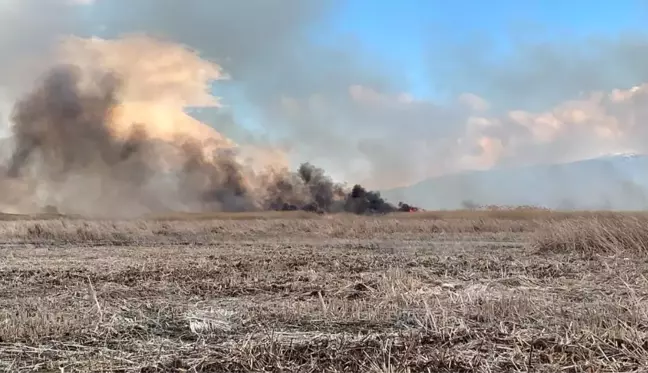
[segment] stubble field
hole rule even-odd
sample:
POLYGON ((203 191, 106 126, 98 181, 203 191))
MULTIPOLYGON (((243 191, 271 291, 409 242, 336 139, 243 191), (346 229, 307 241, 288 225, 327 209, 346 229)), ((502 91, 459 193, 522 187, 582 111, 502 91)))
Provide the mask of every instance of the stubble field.
POLYGON ((78 218, 6 216, 0 224, 0 369, 7 371, 222 372, 589 372, 645 371, 648 367, 648 214, 556 213, 520 209, 511 211, 476 211, 407 213, 378 217, 284 213, 221 215, 178 215, 130 221, 83 220, 78 218))

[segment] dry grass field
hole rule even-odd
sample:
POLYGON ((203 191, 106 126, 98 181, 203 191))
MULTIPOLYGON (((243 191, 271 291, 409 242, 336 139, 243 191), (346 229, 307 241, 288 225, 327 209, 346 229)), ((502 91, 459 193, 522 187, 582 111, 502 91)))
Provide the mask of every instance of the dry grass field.
POLYGON ((0 369, 12 372, 375 372, 627 372, 648 370, 648 214, 564 213, 519 209, 515 210, 402 213, 383 217, 332 216, 286 213, 153 216, 138 221, 107 221, 55 216, 2 216, 0 231, 0 369))

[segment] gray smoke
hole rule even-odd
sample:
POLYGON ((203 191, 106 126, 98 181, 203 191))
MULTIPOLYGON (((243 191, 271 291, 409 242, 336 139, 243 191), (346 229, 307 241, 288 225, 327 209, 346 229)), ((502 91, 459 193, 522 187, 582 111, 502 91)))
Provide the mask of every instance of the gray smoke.
POLYGON ((93 82, 93 89, 83 89, 83 72, 79 67, 72 65, 59 65, 49 70, 33 91, 16 102, 12 118, 15 147, 6 170, 7 178, 17 180, 33 177, 40 185, 46 185, 49 193, 66 195, 61 210, 97 215, 119 215, 179 209, 205 211, 302 210, 318 212, 384 213, 397 210, 375 194, 367 193, 347 192, 344 186, 333 182, 322 170, 309 164, 302 164, 297 172, 251 173, 237 157, 235 148, 217 147, 205 154, 206 145, 195 138, 179 137, 170 142, 152 138, 147 131, 147 127, 135 124, 127 137, 116 137, 111 123, 113 112, 120 104, 119 99, 122 83, 119 78, 110 72, 93 70, 88 78, 93 82), (89 188, 99 184, 102 190, 96 191, 87 190, 81 195, 70 194, 66 188, 71 182, 89 188), (174 166, 164 168, 162 162, 173 159, 178 160, 174 166), (174 188, 165 187, 160 180, 174 180, 174 188), (92 204, 82 200, 87 196, 93 196, 92 204))

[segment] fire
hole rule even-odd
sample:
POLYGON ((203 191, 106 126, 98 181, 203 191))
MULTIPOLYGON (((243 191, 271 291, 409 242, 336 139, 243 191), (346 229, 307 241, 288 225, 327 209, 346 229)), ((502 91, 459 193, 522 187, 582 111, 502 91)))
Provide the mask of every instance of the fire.
POLYGON ((398 211, 403 212, 415 212, 424 211, 424 210, 420 208, 406 203, 400 202, 399 201, 398 207, 398 211))

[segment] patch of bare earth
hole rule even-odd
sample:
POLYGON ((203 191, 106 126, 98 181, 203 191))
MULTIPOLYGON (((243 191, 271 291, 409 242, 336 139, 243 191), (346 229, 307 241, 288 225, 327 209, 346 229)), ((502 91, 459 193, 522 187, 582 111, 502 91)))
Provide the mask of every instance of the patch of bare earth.
POLYGON ((648 370, 648 255, 648 225, 640 215, 525 215, 517 211, 512 216, 429 213, 378 218, 301 216, 183 217, 134 221, 96 221, 69 219, 3 221, 0 230, 0 369, 13 372, 41 371, 192 372, 626 372, 648 370))

